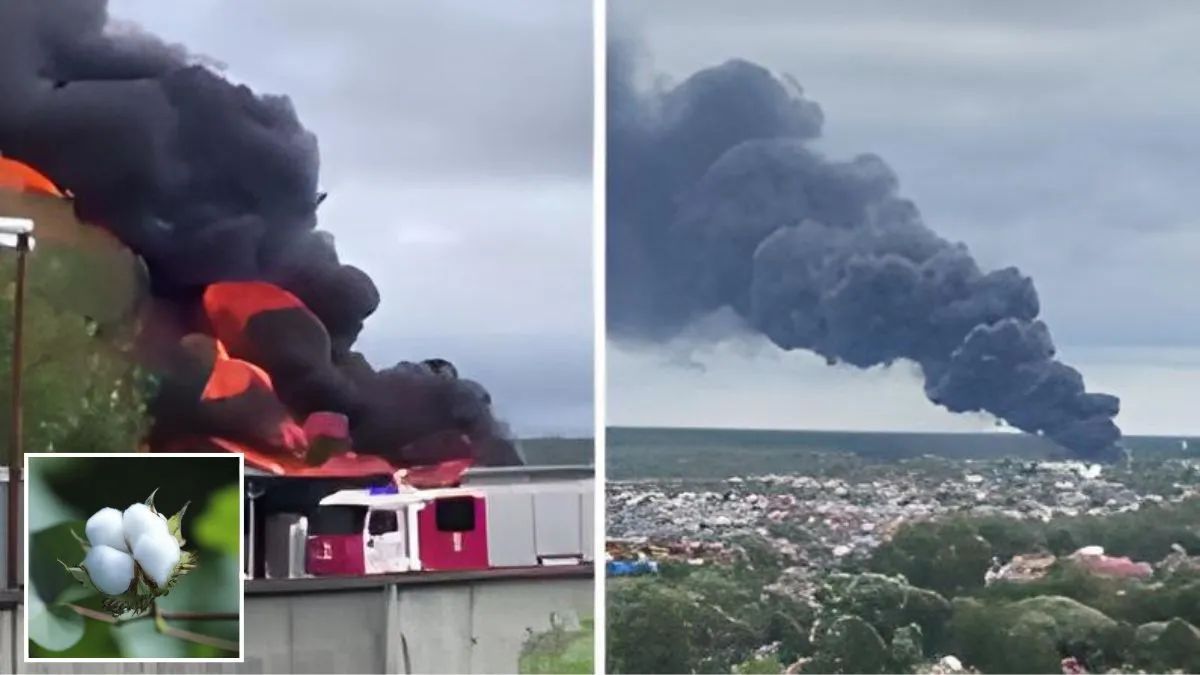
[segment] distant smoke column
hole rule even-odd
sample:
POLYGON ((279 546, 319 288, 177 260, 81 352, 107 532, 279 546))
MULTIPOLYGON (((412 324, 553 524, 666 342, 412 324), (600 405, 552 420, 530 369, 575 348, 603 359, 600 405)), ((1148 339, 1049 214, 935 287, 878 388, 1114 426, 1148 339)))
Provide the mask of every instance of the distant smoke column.
MULTIPOLYGON (((162 313, 186 324, 206 286, 219 281, 269 281, 295 293, 316 316, 328 335, 313 338, 320 350, 294 348, 274 359, 288 370, 275 373, 286 386, 282 394, 293 410, 329 407, 352 414, 352 427, 370 430, 371 451, 393 453, 431 428, 468 430, 491 447, 502 430, 475 383, 447 380, 428 370, 377 373, 351 348, 365 321, 380 303, 376 286, 364 272, 340 261, 331 235, 315 230, 319 163, 317 139, 299 121, 288 97, 260 96, 203 66, 182 47, 167 44, 133 26, 110 21, 106 0, 0 0, 0 153, 30 163, 75 194, 75 207, 83 220, 106 227, 147 261, 156 298, 173 309, 162 313), (404 412, 429 415, 421 419, 397 419, 404 412)), ((165 417, 185 403, 195 384, 189 381, 155 408, 165 417)), ((199 325, 179 325, 178 334, 204 329, 199 325)), ((236 422, 229 419, 209 430, 223 429, 236 422)), ((179 419, 198 419, 187 411, 179 411, 179 419)))
POLYGON ((1079 372, 1056 360, 1050 332, 1038 318, 1039 302, 1032 281, 1013 267, 984 273, 963 245, 945 241, 924 225, 915 205, 899 196, 897 177, 879 157, 869 154, 834 162, 812 151, 805 142, 820 135, 823 113, 793 85, 746 61, 733 61, 701 71, 671 89, 645 92, 634 86, 630 50, 614 44, 610 64, 608 131, 608 316, 614 337, 636 340, 665 340, 697 317, 728 306, 781 348, 811 350, 829 360, 866 368, 907 358, 921 366, 928 398, 954 412, 986 411, 1029 433, 1042 433, 1081 457, 1109 460, 1118 456, 1117 397, 1086 392, 1079 372))

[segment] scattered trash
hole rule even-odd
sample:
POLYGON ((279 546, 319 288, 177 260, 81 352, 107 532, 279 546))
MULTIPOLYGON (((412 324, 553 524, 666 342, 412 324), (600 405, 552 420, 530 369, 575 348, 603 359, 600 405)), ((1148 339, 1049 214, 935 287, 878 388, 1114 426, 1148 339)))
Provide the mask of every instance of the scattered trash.
MULTIPOLYGON (((608 532, 613 538, 637 538, 659 548, 646 554, 655 559, 730 561, 735 554, 730 544, 744 534, 758 537, 792 560, 814 567, 865 558, 904 523, 952 514, 970 517, 994 516, 1046 521, 1059 516, 1106 516, 1164 502, 1175 502, 1200 495, 1200 487, 1195 482, 1177 483, 1168 494, 1141 493, 1121 482, 1120 471, 1075 461, 1019 462, 1005 459, 956 461, 926 457, 875 466, 855 478, 789 474, 746 475, 721 479, 663 480, 611 482, 608 488, 608 532)), ((1005 575, 1017 581, 1040 573, 1042 560, 1031 555, 1010 562, 1005 575)), ((1100 563, 1097 573, 1140 576, 1147 573, 1144 564, 1100 563)), ((1187 475, 1194 461, 1178 468, 1177 475, 1187 475)), ((999 565, 991 574, 1002 573, 999 565)))

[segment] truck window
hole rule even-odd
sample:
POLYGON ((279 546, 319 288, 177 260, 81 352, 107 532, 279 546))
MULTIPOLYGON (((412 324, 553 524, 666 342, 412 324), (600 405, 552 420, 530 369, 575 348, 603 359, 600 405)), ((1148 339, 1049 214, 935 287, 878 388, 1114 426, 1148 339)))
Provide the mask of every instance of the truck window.
POLYGON ((434 505, 436 526, 439 531, 448 532, 467 532, 475 529, 475 498, 469 497, 455 497, 436 500, 434 505))
POLYGON ((398 531, 399 527, 396 511, 387 510, 376 510, 370 512, 368 524, 368 531, 370 535, 379 535, 398 531))
POLYGON ((309 521, 308 529, 310 535, 340 535, 361 534, 366 516, 366 506, 319 506, 309 521))

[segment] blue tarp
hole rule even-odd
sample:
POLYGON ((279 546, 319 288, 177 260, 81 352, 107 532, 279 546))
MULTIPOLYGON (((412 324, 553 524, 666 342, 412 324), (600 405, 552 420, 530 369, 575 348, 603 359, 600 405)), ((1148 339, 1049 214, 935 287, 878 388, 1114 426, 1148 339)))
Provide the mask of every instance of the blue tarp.
POLYGON ((650 560, 611 560, 607 562, 606 569, 608 576, 631 576, 645 574, 653 574, 658 572, 658 562, 650 560))

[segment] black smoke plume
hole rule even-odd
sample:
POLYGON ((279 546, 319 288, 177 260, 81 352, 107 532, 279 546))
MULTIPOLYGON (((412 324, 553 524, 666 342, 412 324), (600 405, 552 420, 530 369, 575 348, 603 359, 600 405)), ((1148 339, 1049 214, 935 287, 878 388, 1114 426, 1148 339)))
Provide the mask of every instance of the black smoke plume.
MULTIPOLYGON (((366 319, 379 305, 379 292, 366 273, 340 261, 331 236, 317 229, 318 140, 300 123, 287 97, 257 95, 246 87, 232 84, 181 48, 109 18, 106 0, 1 0, 0 5, 0 152, 33 166, 73 193, 79 218, 107 228, 146 260, 155 297, 169 307, 157 315, 174 317, 176 337, 203 328, 194 324, 195 307, 206 284, 229 280, 272 281, 298 296, 319 318, 328 337, 309 335, 277 358, 282 397, 294 414, 323 408, 351 414, 351 431, 370 438, 369 450, 393 454, 428 432, 456 428, 475 435, 481 447, 508 447, 481 460, 501 462, 514 459, 510 444, 496 442, 502 433, 478 384, 439 375, 433 369, 403 365, 377 373, 351 348, 366 319)), ((156 404, 160 425, 198 419, 185 407, 187 384, 156 404)), ((256 332, 283 340, 280 330, 258 325, 256 332)), ((184 349, 174 359, 189 360, 184 349)))
POLYGON ((676 86, 646 90, 636 87, 632 50, 620 44, 610 46, 608 136, 608 326, 618 339, 667 340, 698 317, 728 306, 782 349, 808 349, 829 360, 866 368, 908 358, 921 366, 928 398, 954 412, 985 411, 1027 432, 1043 434, 1082 458, 1111 459, 1119 456, 1118 398, 1086 391, 1080 373, 1057 360, 1050 332, 1038 318, 1040 302, 1031 280, 1014 268, 983 272, 963 245, 946 241, 925 226, 914 204, 898 195, 898 178, 879 156, 864 154, 843 162, 827 159, 808 146, 821 132, 823 113, 791 80, 781 80, 762 67, 739 59, 700 71, 676 86))

